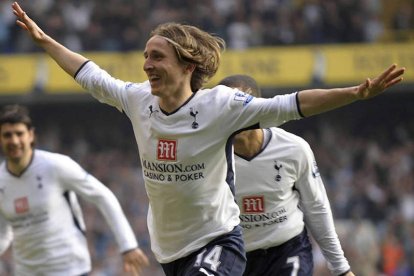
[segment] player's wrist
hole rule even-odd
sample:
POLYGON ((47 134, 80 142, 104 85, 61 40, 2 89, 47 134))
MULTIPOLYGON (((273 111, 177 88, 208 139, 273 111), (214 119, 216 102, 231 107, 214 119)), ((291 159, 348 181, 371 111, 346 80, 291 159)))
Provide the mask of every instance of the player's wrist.
POLYGON ((138 249, 140 248, 138 247, 133 247, 135 248, 128 249, 121 252, 121 255, 125 255, 129 253, 138 249))
POLYGON ((348 270, 338 275, 339 276, 346 276, 350 271, 351 273, 351 269, 348 269, 348 270))

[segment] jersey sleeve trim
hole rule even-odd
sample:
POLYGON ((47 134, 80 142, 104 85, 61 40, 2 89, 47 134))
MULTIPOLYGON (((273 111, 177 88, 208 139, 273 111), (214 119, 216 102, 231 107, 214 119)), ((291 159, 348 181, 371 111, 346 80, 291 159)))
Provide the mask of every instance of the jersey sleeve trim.
POLYGON ((84 62, 76 72, 74 75, 74 78, 75 80, 78 74, 87 63, 91 61, 90 60, 86 60, 88 61, 84 62))
POLYGON ((305 118, 305 117, 302 112, 300 106, 299 98, 298 94, 299 96, 299 90, 296 94, 296 104, 299 115, 303 118, 305 118))

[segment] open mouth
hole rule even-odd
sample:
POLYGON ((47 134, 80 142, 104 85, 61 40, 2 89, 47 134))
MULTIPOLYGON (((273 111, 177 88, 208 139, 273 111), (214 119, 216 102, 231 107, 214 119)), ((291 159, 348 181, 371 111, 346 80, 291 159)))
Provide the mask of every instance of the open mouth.
POLYGON ((150 75, 149 78, 149 80, 151 84, 154 83, 158 82, 160 79, 161 78, 157 75, 150 75))

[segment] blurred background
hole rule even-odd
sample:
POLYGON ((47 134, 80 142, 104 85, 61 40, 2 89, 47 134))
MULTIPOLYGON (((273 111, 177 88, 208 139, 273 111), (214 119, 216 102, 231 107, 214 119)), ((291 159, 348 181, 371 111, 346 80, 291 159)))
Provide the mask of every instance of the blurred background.
MULTIPOLYGON (((407 67, 404 82, 373 100, 355 103, 349 106, 304 120, 287 123, 281 127, 305 138, 313 148, 329 196, 335 219, 336 228, 346 255, 355 274, 365 276, 414 276, 414 68, 414 0, 188 0, 21 0, 20 4, 44 31, 74 51, 81 52, 120 79, 140 82, 147 79, 142 70, 142 52, 149 33, 159 22, 174 21, 192 24, 223 37, 229 49, 224 53, 221 67, 217 75, 207 86, 213 85, 224 76, 236 73, 250 74, 258 80, 266 98, 306 88, 357 85, 367 77, 376 76, 392 63, 407 67)), ((147 202, 136 145, 129 120, 115 109, 97 102, 59 69, 16 25, 11 9, 12 1, 0 0, 0 106, 16 102, 30 107, 36 128, 38 148, 64 153, 70 156, 109 187, 119 199, 142 247, 151 258, 151 266, 145 271, 145 275, 164 275, 151 253, 146 223, 147 202)), ((82 201, 93 264, 92 276, 123 276, 120 256, 112 234, 103 218, 94 206, 82 201)), ((329 275, 323 256, 315 243, 314 249, 315 275, 329 275)), ((13 275, 11 250, 0 258, 0 276, 13 275)))

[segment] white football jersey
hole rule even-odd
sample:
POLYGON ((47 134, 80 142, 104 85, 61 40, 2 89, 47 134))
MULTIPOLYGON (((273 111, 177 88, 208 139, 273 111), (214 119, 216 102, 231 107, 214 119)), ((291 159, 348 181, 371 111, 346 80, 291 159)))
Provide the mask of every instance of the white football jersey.
POLYGON ((82 169, 75 161, 64 155, 39 150, 35 150, 30 164, 20 176, 15 176, 8 171, 4 161, 0 166, 0 254, 4 252, 12 242, 15 267, 15 275, 45 275, 49 276, 78 275, 91 271, 91 263, 84 231, 85 226, 79 203, 76 194, 96 205, 104 216, 115 236, 121 252, 138 247, 134 235, 117 200, 111 191, 95 178, 82 169))
POLYGON ((175 112, 167 113, 160 109, 158 97, 151 94, 150 82, 138 83, 130 83, 112 78, 109 74, 90 61, 83 65, 74 78, 99 101, 113 106, 127 115, 131 121, 139 151, 143 174, 149 201, 148 225, 153 252, 160 263, 167 263, 188 255, 217 237, 229 232, 239 224, 239 210, 234 198, 234 162, 232 142, 232 136, 236 130, 248 127, 262 127, 279 125, 286 121, 300 118, 296 101, 296 93, 268 99, 255 98, 240 91, 223 86, 199 90, 175 112))
POLYGON ((330 270, 336 275, 347 271, 350 267, 345 257, 335 230, 331 209, 323 183, 312 151, 308 143, 300 137, 278 128, 263 129, 269 139, 258 154, 248 160, 239 156, 235 155, 236 167, 236 196, 241 212, 240 217, 246 251, 273 247, 284 243, 301 233, 306 225, 319 245, 328 263, 330 270))

